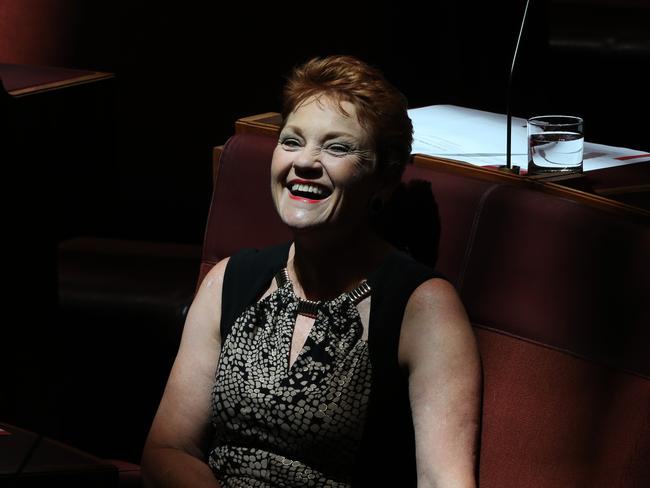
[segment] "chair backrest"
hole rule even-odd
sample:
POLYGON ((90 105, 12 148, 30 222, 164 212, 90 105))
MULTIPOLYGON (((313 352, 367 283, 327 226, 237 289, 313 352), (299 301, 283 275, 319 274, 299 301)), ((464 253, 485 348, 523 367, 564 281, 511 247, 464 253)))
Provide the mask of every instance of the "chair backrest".
POLYGON ((485 383, 481 468, 482 486, 646 486, 650 480, 650 360, 650 316, 647 299, 650 288, 650 226, 635 220, 626 219, 570 200, 520 188, 500 185, 491 192, 477 218, 459 291, 477 333, 484 367, 485 383))
MULTIPOLYGON (((409 166, 403 180, 421 179, 430 182, 438 207, 441 223, 438 268, 457 287, 476 332, 484 367, 484 389, 479 482, 484 487, 597 486, 646 486, 650 476, 650 317, 647 299, 650 289, 650 226, 648 222, 611 213, 574 200, 526 188, 486 180, 429 167, 409 166)), ((204 244, 201 277, 219 260, 242 247, 260 247, 291 239, 274 212, 269 189, 269 168, 276 137, 241 133, 228 140, 221 157, 204 244)))
POLYGON ((278 140, 271 137, 254 134, 235 135, 228 140, 218 161, 215 173, 214 188, 205 234, 199 283, 214 264, 238 250, 247 247, 259 248, 290 240, 290 232, 284 227, 275 210, 270 193, 270 169, 272 153, 278 140))

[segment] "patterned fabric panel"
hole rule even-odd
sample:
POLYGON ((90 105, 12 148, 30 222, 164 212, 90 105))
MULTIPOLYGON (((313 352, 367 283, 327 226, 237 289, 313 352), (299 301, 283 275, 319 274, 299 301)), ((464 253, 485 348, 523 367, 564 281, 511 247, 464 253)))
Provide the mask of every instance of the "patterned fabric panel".
POLYGON ((213 422, 216 442, 210 454, 209 464, 224 487, 251 486, 348 486, 363 432, 371 384, 371 369, 367 343, 361 339, 363 327, 356 307, 346 293, 329 302, 323 302, 304 346, 293 365, 289 369, 289 356, 298 303, 290 282, 285 282, 275 292, 246 309, 236 321, 222 348, 213 394, 213 422))

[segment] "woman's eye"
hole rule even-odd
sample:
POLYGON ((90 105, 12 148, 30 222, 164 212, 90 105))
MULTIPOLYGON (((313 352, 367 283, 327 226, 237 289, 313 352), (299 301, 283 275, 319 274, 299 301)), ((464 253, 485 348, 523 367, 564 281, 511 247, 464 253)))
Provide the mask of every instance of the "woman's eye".
POLYGON ((293 138, 286 138, 281 140, 281 142, 280 142, 284 149, 291 150, 292 150, 296 149, 300 147, 300 143, 297 139, 293 138))
POLYGON ((328 146, 327 146, 326 150, 332 154, 337 155, 345 155, 350 153, 351 151, 351 147, 347 145, 335 143, 328 146))

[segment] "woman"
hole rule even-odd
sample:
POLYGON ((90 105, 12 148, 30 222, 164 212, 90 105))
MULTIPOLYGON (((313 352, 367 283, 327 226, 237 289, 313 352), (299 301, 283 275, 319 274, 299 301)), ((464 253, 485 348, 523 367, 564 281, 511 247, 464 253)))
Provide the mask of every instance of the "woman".
POLYGON ((479 411, 480 368, 476 345, 463 308, 451 285, 386 242, 373 230, 373 217, 396 186, 411 152, 412 130, 405 99, 378 71, 351 57, 335 56, 312 60, 295 70, 285 88, 284 122, 272 160, 271 191, 279 216, 293 231, 294 243, 260 251, 246 250, 218 263, 206 276, 189 311, 179 351, 143 453, 142 472, 147 486, 404 486, 473 487, 479 411))

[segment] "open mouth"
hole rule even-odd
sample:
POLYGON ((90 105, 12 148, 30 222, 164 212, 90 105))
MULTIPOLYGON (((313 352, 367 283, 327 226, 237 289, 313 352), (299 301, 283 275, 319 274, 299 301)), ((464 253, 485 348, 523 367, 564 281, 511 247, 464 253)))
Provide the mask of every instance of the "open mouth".
POLYGON ((298 198, 316 201, 322 200, 331 195, 332 191, 325 187, 311 183, 304 183, 292 182, 287 187, 291 195, 298 198))

